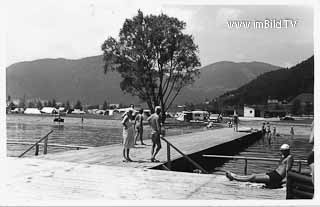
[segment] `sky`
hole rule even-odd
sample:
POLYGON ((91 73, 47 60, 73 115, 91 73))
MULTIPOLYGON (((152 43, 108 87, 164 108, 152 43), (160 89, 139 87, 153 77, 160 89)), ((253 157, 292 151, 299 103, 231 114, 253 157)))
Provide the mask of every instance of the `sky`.
POLYGON ((188 4, 175 1, 141 1, 123 0, 113 1, 91 0, 71 0, 65 1, 43 0, 33 0, 23 1, 13 0, 7 3, 8 19, 6 33, 6 66, 18 62, 46 58, 59 58, 76 59, 103 54, 100 48, 104 40, 111 36, 117 38, 120 29, 125 19, 130 18, 137 14, 137 10, 141 9, 145 14, 158 14, 162 12, 170 16, 176 17, 186 22, 187 26, 184 32, 193 35, 195 43, 199 46, 199 55, 202 66, 220 61, 232 61, 236 62, 259 61, 285 67, 290 67, 313 55, 313 6, 289 5, 232 5, 188 4), (228 28, 228 20, 243 20, 252 22, 256 21, 275 20, 280 21, 284 19, 296 21, 295 27, 281 28, 228 28))

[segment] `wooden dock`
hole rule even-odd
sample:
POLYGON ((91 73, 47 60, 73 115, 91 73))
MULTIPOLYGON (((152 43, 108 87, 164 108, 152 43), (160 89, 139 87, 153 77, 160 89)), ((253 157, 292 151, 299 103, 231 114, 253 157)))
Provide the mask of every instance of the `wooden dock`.
POLYGON ((39 202, 60 201, 74 201, 89 200, 93 201, 97 200, 122 199, 199 199, 203 200, 220 199, 226 200, 235 199, 270 199, 274 200, 285 199, 285 188, 279 189, 264 189, 261 184, 240 183, 235 181, 229 181, 224 175, 203 174, 199 174, 134 168, 83 164, 30 158, 8 158, 8 160, 2 165, 7 172, 1 184, 6 187, 0 189, 0 194, 3 195, 0 202, 7 205, 14 204, 20 204, 25 205, 27 201, 35 202, 39 202))
MULTIPOLYGON (((145 140, 146 145, 138 145, 134 148, 130 150, 130 157, 135 162, 122 162, 122 144, 111 145, 75 151, 70 151, 39 156, 40 159, 45 159, 63 161, 80 163, 127 167, 142 168, 153 168, 167 161, 167 150, 166 143, 162 140, 162 148, 156 158, 162 162, 160 163, 154 163, 150 161, 151 153, 151 140, 145 140)), ((239 132, 235 132, 230 128, 225 128, 221 129, 211 130, 169 137, 165 138, 178 148, 184 153, 188 155, 237 139, 249 134, 250 133, 239 132)), ((183 156, 172 149, 171 152, 171 160, 175 160, 183 156)))
MULTIPOLYGON (((150 162, 150 154, 151 144, 150 140, 145 140, 146 146, 139 145, 131 151, 131 157, 135 162, 122 162, 122 148, 120 144, 80 150, 75 150, 38 156, 31 158, 8 158, 4 166, 7 172, 4 182, 5 187, 2 189, 6 199, 5 203, 16 202, 20 200, 38 201, 59 200, 97 200, 120 199, 220 199, 228 200, 233 199, 270 199, 274 200, 285 199, 285 188, 279 189, 264 189, 261 184, 240 183, 235 181, 230 181, 222 174, 200 174, 179 172, 150 169, 162 164, 150 162)), ((165 138, 187 155, 195 153, 241 138, 250 133, 235 132, 229 128, 225 128, 175 136, 165 138)), ((166 143, 162 141, 163 146, 157 158, 163 163, 167 161, 166 143)), ((171 160, 182 158, 181 154, 171 149, 171 160)))

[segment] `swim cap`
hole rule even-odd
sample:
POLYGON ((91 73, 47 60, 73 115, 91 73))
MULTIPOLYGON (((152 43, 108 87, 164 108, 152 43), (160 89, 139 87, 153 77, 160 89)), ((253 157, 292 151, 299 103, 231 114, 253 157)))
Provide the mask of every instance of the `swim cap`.
POLYGON ((160 106, 156 106, 155 109, 155 111, 160 110, 161 110, 161 107, 160 106))
POLYGON ((289 150, 290 148, 288 144, 283 144, 282 146, 281 144, 280 150, 289 150))

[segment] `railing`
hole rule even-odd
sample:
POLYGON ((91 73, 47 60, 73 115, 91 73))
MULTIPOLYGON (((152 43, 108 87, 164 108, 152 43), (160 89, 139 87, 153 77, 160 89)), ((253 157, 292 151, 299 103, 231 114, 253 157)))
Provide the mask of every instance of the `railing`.
POLYGON ((171 147, 175 150, 191 163, 193 165, 197 168, 203 172, 201 173, 205 173, 207 174, 208 172, 206 170, 193 160, 187 155, 182 152, 176 147, 166 139, 163 137, 160 138, 167 143, 167 166, 165 167, 167 170, 171 170, 171 154, 170 149, 171 147))
MULTIPOLYGON (((216 155, 203 155, 203 157, 212 158, 232 159, 244 159, 245 161, 244 169, 244 173, 245 175, 247 174, 247 170, 248 160, 257 160, 264 161, 279 162, 279 159, 271 158, 266 158, 250 157, 238 156, 234 156, 216 155)), ((305 160, 295 160, 293 161, 298 163, 298 171, 301 172, 302 167, 302 163, 306 164, 308 162, 305 160)))
MULTIPOLYGON (((88 149, 93 148, 93 147, 77 145, 68 145, 58 144, 52 143, 54 144, 47 144, 48 147, 54 147, 67 148, 78 149, 76 150, 84 149, 88 149)), ((13 141, 9 141, 5 144, 14 145, 14 144, 21 145, 32 145, 35 143, 31 142, 27 142, 13 141)), ((44 143, 39 143, 40 146, 44 145, 44 143)))
POLYGON ((44 141, 44 148, 43 153, 46 154, 47 154, 48 138, 48 136, 54 131, 52 130, 43 137, 36 142, 24 152, 20 155, 17 157, 21 157, 23 156, 33 148, 35 147, 35 155, 37 156, 39 153, 39 143, 43 141, 44 141))

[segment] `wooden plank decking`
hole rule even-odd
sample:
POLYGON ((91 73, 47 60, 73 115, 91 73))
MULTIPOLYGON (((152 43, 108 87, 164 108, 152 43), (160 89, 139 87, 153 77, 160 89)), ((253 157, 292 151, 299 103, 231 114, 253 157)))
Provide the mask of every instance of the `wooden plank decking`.
MULTIPOLYGON (((162 163, 154 163, 150 162, 151 152, 151 140, 145 140, 146 146, 138 145, 137 147, 130 150, 130 155, 134 162, 126 163, 122 161, 122 145, 120 144, 106 146, 80 150, 76 151, 69 151, 39 156, 37 157, 41 159, 45 159, 80 163, 127 167, 144 168, 152 168, 162 163)), ((230 128, 225 128, 221 129, 211 130, 175 136, 165 137, 169 141, 184 153, 188 155, 197 152, 231 141, 242 137, 250 133, 239 132, 235 132, 230 128)), ((163 140, 162 143, 162 148, 157 157, 161 162, 166 162, 167 157, 166 144, 163 140)), ((172 149, 171 150, 171 159, 173 160, 182 157, 179 153, 172 149)))
MULTIPOLYGON (((139 146, 131 150, 131 157, 136 162, 126 163, 122 162, 122 145, 115 145, 43 155, 31 158, 8 158, 2 166, 7 170, 2 185, 5 187, 0 189, 0 195, 7 195, 0 200, 7 205, 28 201, 38 202, 53 200, 59 201, 64 200, 92 200, 129 199, 222 199, 226 200, 237 199, 270 199, 274 200, 285 199, 285 189, 264 189, 261 184, 240 183, 235 181, 229 181, 224 175, 210 174, 199 174, 169 171, 149 169, 162 163, 150 163, 150 140, 146 140, 147 146, 139 146)), ((249 133, 237 133, 230 129, 219 129, 171 137, 167 137, 168 140, 186 154, 191 154, 243 137, 249 133)), ((157 158, 166 163, 166 145, 163 141, 163 147, 157 158)), ((174 160, 182 156, 171 149, 171 159, 174 160)))
POLYGON ((7 205, 14 204, 21 204, 25 205, 28 201, 48 202, 52 200, 66 201, 97 200, 120 199, 201 199, 205 200, 210 199, 270 199, 274 200, 285 199, 285 188, 281 189, 263 189, 261 184, 238 183, 234 181, 230 182, 225 176, 208 174, 198 174, 156 170, 84 164, 29 158, 8 158, 2 165, 6 171, 2 184, 5 188, 0 188, 0 195, 3 195, 0 202, 7 205))

